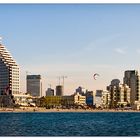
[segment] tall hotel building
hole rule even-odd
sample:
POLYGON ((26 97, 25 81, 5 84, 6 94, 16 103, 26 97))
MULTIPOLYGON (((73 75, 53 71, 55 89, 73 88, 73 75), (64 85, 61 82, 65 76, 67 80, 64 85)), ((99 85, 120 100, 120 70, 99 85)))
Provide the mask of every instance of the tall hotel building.
POLYGON ((130 91, 131 91, 128 85, 126 84, 120 84, 120 80, 118 79, 114 79, 110 82, 112 83, 107 87, 107 89, 110 93, 110 108, 115 108, 122 105, 125 106, 127 106, 130 102, 130 91))
POLYGON ((38 97, 42 96, 42 88, 41 75, 27 75, 27 93, 29 93, 33 96, 38 96, 38 97))
POLYGON ((20 87, 19 76, 19 67, 12 57, 11 55, 4 46, 0 43, 0 95, 7 94, 19 94, 20 87))
POLYGON ((124 79, 122 80, 124 80, 124 84, 127 84, 130 88, 131 90, 130 95, 130 99, 131 105, 135 104, 135 101, 140 101, 140 74, 139 76, 138 71, 134 70, 127 70, 129 71, 125 71, 124 75, 124 79))

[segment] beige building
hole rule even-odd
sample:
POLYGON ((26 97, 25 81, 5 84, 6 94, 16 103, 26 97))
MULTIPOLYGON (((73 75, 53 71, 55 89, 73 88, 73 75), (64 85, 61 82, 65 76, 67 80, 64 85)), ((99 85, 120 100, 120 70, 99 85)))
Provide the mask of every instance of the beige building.
MULTIPOLYGON (((74 105, 74 97, 72 96, 45 96, 47 97, 43 97, 41 98, 40 102, 41 100, 43 103, 44 101, 43 106, 65 106, 74 105), (45 99, 42 100, 42 98, 43 98, 45 99)), ((42 104, 41 102, 40 103, 42 104)))
POLYGON ((12 57, 8 50, 1 44, 0 45, 0 95, 9 94, 19 94, 20 89, 19 72, 19 67, 16 62, 12 57))
POLYGON ((124 80, 124 84, 127 84, 131 89, 130 95, 130 99, 131 105, 134 105, 136 100, 136 102, 140 102, 140 77, 138 73, 138 71, 134 70, 127 70, 129 71, 125 71, 124 75, 124 79, 122 80, 124 80))
POLYGON ((87 104, 86 103, 86 96, 83 96, 78 93, 76 93, 73 95, 74 99, 74 104, 83 105, 87 104))
POLYGON ((111 81, 111 85, 107 87, 107 89, 110 93, 110 108, 115 108, 121 106, 125 106, 129 104, 130 102, 130 90, 129 86, 128 86, 125 84, 120 84, 120 81, 117 79, 115 79, 111 81))
POLYGON ((139 101, 135 101, 134 105, 132 105, 132 109, 136 110, 140 110, 140 102, 139 101))
POLYGON ((23 106, 31 106, 29 105, 35 106, 35 103, 33 103, 33 97, 31 95, 27 94, 15 94, 14 96, 14 100, 16 104, 23 106))
POLYGON ((95 101, 96 108, 100 108, 98 107, 104 108, 108 108, 110 103, 110 92, 106 90, 96 90, 95 101))
POLYGON ((48 96, 40 98, 39 105, 40 106, 66 106, 81 105, 85 105, 86 103, 86 96, 83 96, 78 94, 74 94, 70 96, 48 96))
POLYGON ((45 100, 46 105, 53 106, 58 106, 62 105, 62 96, 47 96, 46 95, 45 100))
POLYGON ((73 105, 74 105, 75 101, 74 103, 74 96, 62 96, 62 104, 66 106, 73 105))
POLYGON ((101 101, 103 103, 101 104, 102 108, 109 108, 110 102, 110 92, 106 90, 103 90, 101 101))

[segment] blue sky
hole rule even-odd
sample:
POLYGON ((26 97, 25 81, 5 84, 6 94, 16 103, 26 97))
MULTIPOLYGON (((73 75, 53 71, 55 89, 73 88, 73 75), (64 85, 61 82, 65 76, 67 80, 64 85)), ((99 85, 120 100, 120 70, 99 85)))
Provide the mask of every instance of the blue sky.
POLYGON ((65 90, 66 94, 72 94, 76 88, 80 85, 90 90, 105 89, 112 79, 119 78, 122 82, 124 71, 130 69, 135 69, 139 70, 140 66, 140 37, 139 39, 140 31, 140 5, 132 4, 134 5, 128 4, 117 5, 101 4, 100 5, 94 4, 69 5, 63 4, 48 5, 42 4, 38 5, 28 4, 17 5, 11 4, 8 5, 0 4, 0 34, 3 38, 3 43, 11 53, 21 67, 21 91, 25 91, 25 74, 27 70, 32 74, 41 74, 43 78, 43 91, 48 88, 48 84, 51 83, 53 88, 58 84, 57 76, 65 75, 69 77, 65 81, 65 90), (95 81, 92 76, 95 73, 99 73, 100 77, 95 81))

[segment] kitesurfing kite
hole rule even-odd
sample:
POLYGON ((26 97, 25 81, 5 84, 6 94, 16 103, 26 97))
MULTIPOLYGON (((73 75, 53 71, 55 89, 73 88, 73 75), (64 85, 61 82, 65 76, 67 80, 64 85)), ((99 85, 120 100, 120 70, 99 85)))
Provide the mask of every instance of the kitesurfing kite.
POLYGON ((96 76, 99 76, 98 72, 97 74, 96 72, 93 76, 93 77, 96 81, 96 76))

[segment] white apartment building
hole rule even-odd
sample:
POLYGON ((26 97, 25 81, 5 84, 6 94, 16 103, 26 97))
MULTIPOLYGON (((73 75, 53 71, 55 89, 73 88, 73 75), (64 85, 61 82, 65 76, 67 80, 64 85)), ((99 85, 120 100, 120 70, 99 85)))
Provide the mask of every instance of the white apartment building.
POLYGON ((122 80, 124 80, 124 84, 127 84, 130 88, 131 90, 130 95, 130 99, 131 105, 134 105, 136 100, 136 102, 140 102, 140 74, 139 76, 138 71, 134 70, 127 70, 129 71, 125 71, 124 75, 124 79, 122 80))
POLYGON ((112 108, 116 108, 122 105, 125 106, 129 104, 130 102, 130 89, 128 85, 126 84, 120 84, 120 81, 117 79, 115 79, 111 81, 111 83, 107 88, 107 89, 110 93, 110 107, 112 108))
POLYGON ((14 95, 15 94, 19 94, 20 89, 19 72, 19 67, 16 62, 15 60, 14 62, 14 60, 9 52, 1 43, 0 45, 0 95, 8 94, 6 95, 10 94, 14 95))
POLYGON ((106 90, 96 90, 95 101, 94 101, 97 108, 99 107, 104 108, 108 108, 110 103, 110 92, 106 90))
POLYGON ((102 103, 102 107, 105 108, 109 108, 110 102, 110 92, 106 90, 103 90, 101 101, 102 103))

